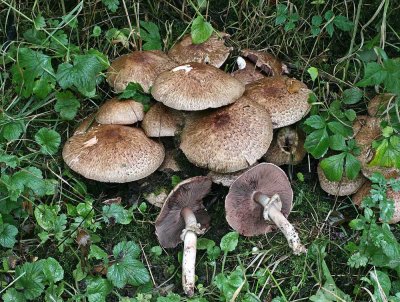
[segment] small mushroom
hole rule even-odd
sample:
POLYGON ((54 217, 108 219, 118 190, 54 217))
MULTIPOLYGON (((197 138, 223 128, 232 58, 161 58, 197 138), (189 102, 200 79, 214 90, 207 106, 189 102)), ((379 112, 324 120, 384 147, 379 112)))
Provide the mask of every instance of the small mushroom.
POLYGON ((261 79, 265 77, 256 67, 254 64, 247 60, 239 56, 237 59, 238 70, 237 70, 230 74, 236 79, 246 85, 261 79))
POLYGON ((305 136, 303 132, 299 129, 289 127, 285 127, 278 130, 275 134, 272 142, 270 147, 267 152, 264 156, 264 159, 268 162, 278 165, 278 166, 288 164, 296 165, 302 161, 306 154, 306 151, 304 147, 305 136))
POLYGON ((165 155, 165 157, 163 162, 161 165, 158 170, 161 171, 168 171, 177 172, 181 171, 181 169, 176 159, 177 151, 178 150, 173 149, 171 150, 166 150, 165 155))
POLYGON ((273 136, 272 130, 272 126, 268 112, 260 105, 245 98, 241 98, 233 104, 220 108, 210 113, 200 113, 198 116, 188 119, 182 132, 180 148, 186 156, 189 161, 197 166, 221 173, 229 173, 244 169, 252 165, 265 154, 269 147, 273 136))
POLYGON ((191 35, 189 34, 183 37, 183 39, 172 47, 168 53, 169 57, 181 64, 183 64, 192 62, 205 63, 212 65, 218 68, 223 65, 229 55, 232 48, 224 45, 226 38, 230 36, 226 33, 222 33, 216 34, 214 33, 208 40, 200 44, 193 44, 191 35))
POLYGON ((96 121, 101 124, 117 124, 126 125, 133 124, 137 122, 142 120, 144 115, 144 108, 142 104, 131 99, 129 100, 120 100, 116 98, 111 98, 113 99, 108 100, 101 106, 96 114, 96 121))
POLYGON ((91 127, 87 132, 80 132, 70 137, 64 146, 62 154, 64 161, 71 169, 87 178, 103 182, 123 183, 137 180, 145 177, 153 173, 161 164, 164 158, 164 146, 148 138, 141 129, 118 125, 100 125, 91 127))
POLYGON ((284 76, 275 76, 273 77, 267 77, 247 85, 244 96, 260 104, 270 113, 273 126, 274 129, 290 125, 300 120, 308 113, 312 106, 308 102, 310 91, 305 84, 295 79, 284 76))
POLYGON ((191 62, 185 65, 182 65, 160 74, 155 81, 151 92, 154 98, 165 105, 174 109, 192 111, 204 110, 208 108, 216 108, 230 104, 236 101, 244 92, 244 85, 240 82, 216 67, 209 65, 191 62))
POLYGON ((322 169, 318 163, 317 171, 319 182, 322 189, 327 193, 331 195, 340 196, 344 196, 354 194, 362 186, 366 179, 361 173, 353 180, 348 179, 344 174, 340 181, 331 181, 327 179, 322 169))
POLYGON ((196 257, 197 235, 203 234, 209 226, 209 216, 203 205, 202 200, 210 191, 212 183, 209 178, 202 176, 197 176, 186 180, 178 184, 170 193, 165 201, 160 213, 155 222, 156 234, 161 245, 166 248, 174 248, 182 241, 184 241, 184 250, 182 264, 182 284, 185 294, 193 297, 195 285, 195 265, 196 257))
POLYGON ((286 73, 287 75, 289 72, 289 68, 276 57, 264 51, 258 51, 247 49, 241 51, 242 56, 248 59, 268 75, 273 76, 278 76, 286 73))
POLYGON ((136 51, 116 58, 111 64, 107 72, 107 81, 115 90, 117 93, 123 91, 130 82, 139 83, 145 92, 148 93, 156 77, 162 72, 170 69, 177 65, 177 63, 173 62, 167 55, 160 51, 156 50, 151 50, 147 51, 136 51))
POLYGON ((174 136, 175 134, 180 128, 184 122, 184 117, 182 112, 173 109, 166 106, 161 103, 157 103, 153 105, 145 115, 141 125, 144 131, 148 137, 163 137, 174 136))
POLYGON ((307 251, 300 241, 299 235, 291 223, 286 219, 292 208, 293 192, 286 174, 276 165, 268 163, 262 163, 245 172, 234 181, 230 188, 225 200, 226 217, 230 226, 241 234, 247 236, 254 236, 263 234, 272 231, 275 225, 279 228, 286 238, 290 247, 295 255, 303 253, 307 251))

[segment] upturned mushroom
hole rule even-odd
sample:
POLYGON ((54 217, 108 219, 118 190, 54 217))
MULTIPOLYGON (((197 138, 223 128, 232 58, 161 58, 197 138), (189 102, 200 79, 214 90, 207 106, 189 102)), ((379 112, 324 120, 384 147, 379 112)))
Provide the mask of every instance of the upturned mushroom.
POLYGON ((284 76, 275 76, 273 77, 267 77, 247 85, 244 96, 260 104, 270 113, 273 126, 274 129, 290 125, 300 120, 308 113, 312 106, 308 102, 310 91, 305 84, 295 79, 284 76))
POLYGON ((100 125, 92 126, 87 132, 79 132, 71 137, 69 139, 64 146, 62 154, 64 161, 71 169, 87 178, 103 182, 108 182, 123 183, 137 180, 145 177, 153 173, 161 164, 164 158, 164 146, 148 138, 141 129, 118 125, 100 125))
POLYGON ((122 92, 130 82, 139 83, 143 89, 147 94, 156 77, 162 72, 171 69, 178 64, 170 59, 167 55, 160 51, 156 50, 150 50, 148 51, 136 51, 116 58, 111 64, 107 72, 107 81, 116 92, 122 92))
POLYGON ((226 33, 222 33, 216 34, 214 33, 208 40, 200 44, 192 44, 192 38, 190 34, 184 36, 182 40, 174 45, 168 52, 169 57, 178 62, 182 64, 193 62, 203 63, 212 65, 218 68, 223 65, 229 55, 232 48, 224 45, 226 38, 230 36, 226 33))
POLYGON ((197 176, 186 180, 178 184, 170 193, 165 201, 160 213, 156 220, 155 226, 156 228, 156 234, 161 245, 166 248, 174 248, 182 241, 184 241, 184 250, 182 262, 182 284, 185 294, 193 297, 195 285, 195 268, 197 239, 197 235, 203 234, 209 226, 209 216, 203 205, 202 199, 208 194, 211 189, 212 182, 209 178, 202 176, 197 176))
POLYGON ((273 136, 272 129, 272 124, 268 112, 260 105, 245 98, 242 98, 233 104, 216 110, 210 113, 205 112, 192 117, 187 121, 181 135, 181 141, 180 148, 184 153, 189 161, 197 166, 221 173, 229 173, 244 169, 252 165, 265 154, 269 147, 273 136))
POLYGON ((142 104, 131 99, 127 100, 120 100, 116 98, 112 98, 101 105, 96 115, 96 121, 101 124, 117 124, 126 125, 133 124, 137 122, 142 120, 144 115, 144 108, 142 104))
POLYGON ((264 159, 268 162, 278 165, 278 166, 288 164, 296 165, 302 161, 306 154, 306 151, 304 147, 305 136, 303 132, 299 129, 288 127, 283 127, 276 132, 273 139, 270 147, 267 152, 264 156, 264 159))
POLYGON ((243 84, 229 75, 214 66, 192 62, 185 65, 178 66, 168 71, 161 73, 155 81, 151 92, 154 98, 165 105, 174 109, 192 111, 204 110, 208 108, 218 108, 235 102, 243 93, 245 88, 243 84))
POLYGON ((275 225, 279 228, 286 238, 290 247, 296 256, 307 251, 305 247, 301 243, 298 233, 293 226, 287 219, 292 208, 293 192, 286 174, 276 165, 269 163, 262 163, 245 172, 234 181, 230 188, 225 200, 226 217, 230 226, 244 236, 254 236, 264 234, 273 230, 275 225))

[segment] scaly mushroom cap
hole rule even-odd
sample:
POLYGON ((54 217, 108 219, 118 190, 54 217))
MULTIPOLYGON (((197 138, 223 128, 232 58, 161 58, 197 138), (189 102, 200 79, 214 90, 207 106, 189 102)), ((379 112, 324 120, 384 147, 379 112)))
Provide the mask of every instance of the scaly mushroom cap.
POLYGON ((244 236, 255 236, 270 232, 276 228, 274 224, 266 222, 263 216, 263 207, 257 202, 253 200, 253 196, 256 192, 260 192, 270 197, 275 194, 279 194, 282 204, 281 212, 287 218, 292 208, 293 192, 291 188, 290 183, 284 171, 274 164, 268 163, 262 163, 245 172, 234 181, 230 188, 225 200, 225 204, 226 218, 230 226, 244 236))
POLYGON ((375 155, 375 151, 372 147, 372 142, 377 139, 381 136, 381 132, 380 125, 381 119, 377 117, 363 117, 358 119, 353 125, 353 130, 355 133, 355 138, 357 145, 361 148, 360 155, 356 158, 361 161, 362 169, 362 173, 367 177, 371 177, 374 172, 378 172, 382 174, 385 178, 400 178, 400 170, 394 167, 390 167, 370 166, 369 164, 375 155))
POLYGON ((230 74, 233 76, 233 77, 241 82, 245 85, 256 81, 261 79, 265 77, 256 67, 256 66, 249 61, 244 59, 240 57, 239 56, 237 60, 239 68, 239 69, 230 74))
POLYGON ((264 107, 270 113, 273 126, 274 129, 290 125, 300 120, 308 113, 312 106, 308 102, 308 97, 311 91, 309 90, 305 84, 295 79, 282 76, 276 76, 274 77, 268 77, 246 85, 245 96, 258 103, 264 107))
POLYGON ((184 122, 184 117, 182 113, 166 106, 161 103, 155 103, 145 115, 141 125, 144 131, 148 137, 161 137, 174 136, 184 122))
POLYGON ((71 169, 87 178, 103 182, 108 182, 123 183, 137 180, 145 177, 153 173, 161 164, 164 158, 164 147, 160 144, 146 137, 142 130, 125 126, 117 125, 97 125, 86 132, 72 136, 63 147, 63 158, 66 163, 71 169))
POLYGON ((133 124, 137 122, 142 120, 144 115, 144 109, 142 104, 133 100, 120 100, 116 98, 111 99, 106 101, 99 109, 96 115, 96 121, 101 124, 117 124, 126 125, 133 124))
POLYGON ((318 163, 317 172, 321 188, 327 193, 331 195, 340 196, 344 196, 353 194, 362 186, 366 179, 361 173, 353 180, 348 179, 344 174, 341 181, 329 181, 326 177, 324 173, 319 164, 318 163))
POLYGON ((304 147, 305 135, 301 130, 289 127, 285 127, 278 130, 275 134, 270 147, 264 157, 265 160, 278 166, 288 164, 296 165, 302 161, 306 154, 306 151, 304 147))
MULTIPOLYGON (((400 222, 400 192, 395 192, 392 188, 388 188, 386 194, 387 199, 390 199, 394 201, 394 214, 392 218, 388 223, 391 224, 395 224, 399 222, 400 222)), ((367 197, 370 193, 371 187, 371 183, 370 181, 366 181, 360 189, 352 196, 352 200, 355 205, 360 206, 364 198, 367 197)))
POLYGON ((390 94, 381 94, 377 95, 369 101, 368 106, 368 114, 371 116, 380 116, 386 110, 389 103, 394 97, 394 95, 390 94))
POLYGON ((218 68, 223 65, 229 55, 232 48, 224 46, 225 39, 229 35, 225 33, 220 33, 221 39, 217 34, 213 34, 208 40, 200 44, 193 44, 192 39, 190 34, 184 36, 182 40, 173 46, 168 53, 169 57, 181 64, 192 62, 205 63, 212 65, 218 68))
POLYGON ((112 63, 107 72, 107 81, 116 92, 122 92, 130 82, 139 83, 147 94, 156 77, 162 72, 170 69, 177 65, 177 64, 170 59, 167 55, 160 51, 156 50, 151 50, 149 51, 135 51, 129 54, 123 55, 115 59, 112 63))
POLYGON ((289 73, 288 67, 284 64, 276 57, 264 51, 258 51, 247 49, 241 51, 242 56, 248 59, 268 75, 277 76, 281 75, 285 73, 289 73))
POLYGON ((181 214, 181 210, 186 207, 190 208, 196 217, 198 223, 200 223, 202 229, 209 227, 210 218, 205 208, 204 208, 202 199, 210 192, 212 183, 209 178, 202 176, 198 176, 196 177, 190 178, 178 184, 170 193, 165 201, 160 213, 155 222, 156 234, 161 245, 166 248, 174 248, 182 241, 180 237, 182 231, 185 227, 185 222, 181 214))
POLYGON ((174 149, 172 150, 166 150, 165 155, 165 157, 163 162, 161 165, 158 170, 161 171, 171 171, 176 172, 181 171, 181 168, 180 168, 178 163, 175 158, 175 156, 178 150, 174 149))
POLYGON ((184 152, 189 161, 197 166, 221 173, 228 173, 247 168, 253 164, 268 150, 273 136, 271 120, 266 110, 256 103, 244 98, 242 98, 233 104, 216 110, 210 113, 203 113, 186 121, 186 124, 182 132, 180 149, 184 152))
POLYGON ((155 81, 152 90, 152 94, 154 98, 169 107, 179 110, 195 111, 210 108, 216 108, 230 104, 236 101, 244 93, 244 85, 240 82, 216 67, 209 65, 192 62, 188 64, 179 66, 160 74, 155 81))

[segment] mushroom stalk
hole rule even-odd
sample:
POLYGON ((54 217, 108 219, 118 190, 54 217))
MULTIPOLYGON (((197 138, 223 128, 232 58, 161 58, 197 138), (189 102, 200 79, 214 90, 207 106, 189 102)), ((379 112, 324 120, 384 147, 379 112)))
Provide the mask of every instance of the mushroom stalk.
POLYGON ((194 295, 195 279, 195 266, 196 258, 197 238, 197 234, 201 234, 205 232, 200 229, 200 225, 198 224, 195 216, 193 212, 190 208, 186 207, 182 209, 181 214, 184 219, 185 223, 185 228, 182 232, 181 238, 184 242, 184 249, 182 263, 182 284, 185 294, 190 297, 194 295))
POLYGON ((271 198, 264 194, 258 192, 253 195, 254 201, 258 202, 264 209, 263 216, 266 221, 271 221, 277 225, 286 238, 290 247, 295 255, 307 252, 307 249, 301 244, 299 236, 297 232, 293 226, 286 218, 281 212, 282 204, 279 194, 274 194, 271 198))

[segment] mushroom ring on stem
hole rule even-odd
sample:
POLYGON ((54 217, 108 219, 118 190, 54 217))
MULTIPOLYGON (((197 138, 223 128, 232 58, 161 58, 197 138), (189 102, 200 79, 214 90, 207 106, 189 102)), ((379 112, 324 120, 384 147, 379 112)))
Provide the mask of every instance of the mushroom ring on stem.
POLYGON ((208 177, 198 176, 186 180, 178 184, 170 193, 165 201, 160 213, 155 223, 157 236, 161 245, 166 248, 174 248, 182 241, 184 241, 184 249, 182 265, 182 284, 185 294, 193 297, 195 285, 195 268, 197 239, 197 235, 203 234, 209 225, 209 216, 203 205, 202 200, 210 191, 212 183, 208 177))
POLYGON ((293 226, 287 219, 292 207, 293 193, 288 179, 284 171, 274 164, 268 163, 262 163, 245 172, 235 180, 231 186, 225 201, 226 218, 230 226, 244 236, 255 236, 270 232, 274 229, 273 224, 275 224, 282 232, 286 238, 294 254, 298 255, 307 251, 305 247, 301 244, 298 233, 293 226))

